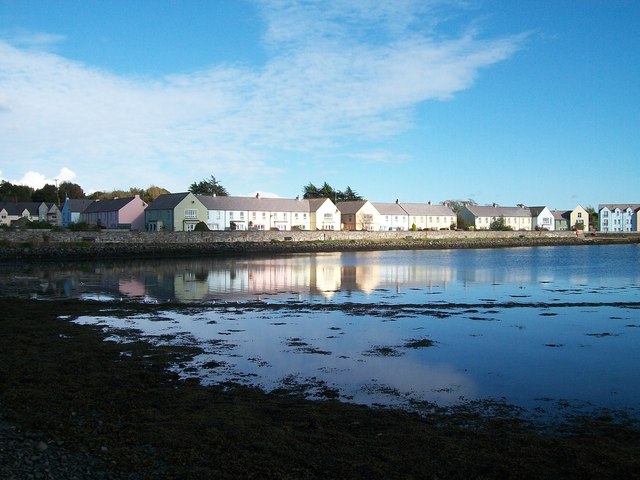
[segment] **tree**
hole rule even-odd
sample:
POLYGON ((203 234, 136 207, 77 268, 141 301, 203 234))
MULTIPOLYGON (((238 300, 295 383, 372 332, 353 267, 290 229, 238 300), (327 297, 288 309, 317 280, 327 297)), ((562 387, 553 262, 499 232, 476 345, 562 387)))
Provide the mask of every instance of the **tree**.
POLYGON ((587 206, 586 210, 589 216, 589 228, 593 230, 599 230, 599 212, 595 210, 595 208, 591 206, 587 206))
POLYGON ((63 201, 67 198, 72 199, 82 199, 87 198, 81 186, 77 184, 71 182, 65 181, 60 184, 58 191, 59 198, 63 201))
POLYGON ((31 196, 31 201, 36 202, 55 203, 56 205, 59 203, 58 192, 56 186, 51 184, 47 184, 40 189, 34 191, 31 196))
POLYGON ((319 190, 315 185, 310 182, 309 184, 304 187, 303 188, 303 198, 305 199, 318 198, 320 197, 319 190))
POLYGON ((506 223, 505 218, 502 216, 495 220, 491 223, 489 229, 495 231, 510 231, 514 229, 506 223))
POLYGON ((363 198, 355 192, 348 185, 345 191, 336 190, 325 181, 320 189, 312 183, 310 183, 303 188, 303 198, 307 199, 316 198, 328 198, 335 201, 363 200, 363 198))
POLYGON ((199 182, 195 182, 190 185, 189 190, 192 193, 198 195, 207 195, 228 196, 228 192, 216 179, 213 175, 208 179, 206 179, 199 182))
POLYGON ((445 200, 442 204, 448 205, 456 214, 460 212, 464 207, 466 205, 477 205, 477 203, 472 199, 462 200, 458 200, 452 199, 450 200, 445 200))
POLYGON ((7 181, 3 180, 0 184, 0 201, 11 202, 26 202, 31 201, 31 196, 34 190, 30 187, 22 185, 14 185, 7 181))
POLYGON ((340 201, 348 201, 363 200, 362 196, 361 196, 352 190, 350 186, 347 186, 346 190, 344 191, 338 191, 337 194, 337 200, 340 201))
POLYGON ((141 198, 148 204, 152 202, 161 195, 171 193, 166 189, 153 185, 151 185, 145 192, 144 196, 141 194, 141 198))

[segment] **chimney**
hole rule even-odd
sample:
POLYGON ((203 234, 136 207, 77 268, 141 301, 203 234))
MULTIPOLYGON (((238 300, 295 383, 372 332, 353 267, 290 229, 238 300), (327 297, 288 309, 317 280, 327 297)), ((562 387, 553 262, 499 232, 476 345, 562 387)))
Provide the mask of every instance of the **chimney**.
POLYGON ((433 204, 432 203, 430 200, 426 203, 429 205, 433 204))
POLYGON ((493 208, 496 208, 498 206, 496 205, 498 204, 494 203, 492 204, 493 208))
POLYGON ((399 203, 399 199, 396 199, 395 202, 397 205, 399 203))
POLYGON ((258 199, 260 198, 259 193, 260 192, 256 193, 256 194, 255 198, 258 199))

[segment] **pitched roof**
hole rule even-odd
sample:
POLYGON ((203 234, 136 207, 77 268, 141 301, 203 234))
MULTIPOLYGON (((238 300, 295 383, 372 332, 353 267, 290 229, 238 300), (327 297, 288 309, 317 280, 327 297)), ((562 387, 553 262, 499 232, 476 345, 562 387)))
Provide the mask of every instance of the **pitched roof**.
POLYGON ((569 220, 570 218, 571 210, 565 210, 557 211, 559 210, 554 210, 553 209, 552 214, 555 220, 563 220, 561 219, 569 220))
POLYGON ((90 204, 94 202, 94 200, 84 199, 66 199, 65 203, 68 207, 69 211, 82 213, 90 204))
POLYGON ((5 209, 9 215, 19 215, 21 216, 25 209, 32 215, 39 215, 39 209, 43 202, 0 202, 0 209, 5 209))
POLYGON ((372 204, 380 214, 385 215, 408 215, 398 203, 388 203, 372 202, 372 204))
POLYGON ((418 216, 455 216, 455 212, 448 206, 440 204, 418 203, 401 203, 400 205, 409 215, 418 216))
MULTIPOLYGON (((310 200, 306 199, 297 199, 277 198, 261 197, 257 196, 253 197, 231 196, 205 196, 197 195, 197 198, 210 210, 237 211, 260 211, 283 212, 305 212, 307 213, 311 211, 310 200)), ((320 199, 324 202, 327 199, 320 199)))
POLYGON ((190 192, 184 192, 180 193, 176 193, 164 194, 159 196, 152 202, 147 206, 146 210, 171 210, 175 208, 179 203, 183 201, 185 197, 189 195, 190 192))
POLYGON ((88 213, 111 212, 118 211, 136 198, 137 197, 129 197, 125 198, 120 198, 109 200, 105 200, 95 201, 86 207, 83 213, 88 213))
POLYGON ((341 213, 342 214, 355 214, 369 201, 365 200, 354 200, 350 201, 338 202, 336 206, 341 213))
POLYGON ((531 210, 531 215, 536 217, 540 215, 546 207, 544 206, 537 206, 535 207, 529 207, 530 212, 531 210))
POLYGON ((630 208, 634 211, 640 209, 640 204, 632 204, 628 203, 630 204, 600 204, 598 207, 598 211, 600 211, 605 207, 611 210, 618 208, 621 210, 627 210, 625 209, 630 208))
POLYGON ((466 207, 474 216, 479 217, 531 217, 531 212, 529 208, 525 207, 515 207, 491 206, 467 205, 466 207))

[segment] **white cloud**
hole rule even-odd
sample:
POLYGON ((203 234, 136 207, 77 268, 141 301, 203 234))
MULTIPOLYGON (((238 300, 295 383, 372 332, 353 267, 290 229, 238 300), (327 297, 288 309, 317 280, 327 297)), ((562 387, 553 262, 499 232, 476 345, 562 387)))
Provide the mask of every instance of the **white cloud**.
POLYGON ((174 191, 185 190, 191 182, 214 173, 225 184, 247 185, 247 177, 258 179, 278 174, 283 168, 273 164, 280 151, 343 156, 351 154, 350 143, 374 141, 411 129, 413 109, 423 101, 447 99, 472 85, 480 69, 508 58, 520 47, 522 36, 480 40, 473 32, 438 40, 433 33, 438 18, 428 17, 439 3, 403 2, 387 4, 334 1, 315 5, 282 1, 263 6, 268 29, 265 38, 272 55, 265 64, 254 69, 216 66, 191 73, 155 78, 120 76, 44 51, 0 41, 0 160, 7 176, 17 177, 27 169, 23 182, 41 182, 44 176, 35 172, 71 164, 80 185, 107 189, 156 184, 174 191))
POLYGON ((39 189, 43 187, 47 184, 54 185, 64 182, 74 180, 76 176, 76 173, 66 167, 63 167, 58 174, 51 178, 47 178, 44 174, 34 171, 29 171, 17 180, 10 180, 10 183, 29 186, 34 189, 39 189))

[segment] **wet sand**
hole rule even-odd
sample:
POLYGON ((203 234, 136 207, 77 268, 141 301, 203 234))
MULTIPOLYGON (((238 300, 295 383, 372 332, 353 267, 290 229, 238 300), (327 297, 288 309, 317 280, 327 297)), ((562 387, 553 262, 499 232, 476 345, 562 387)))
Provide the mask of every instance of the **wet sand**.
MULTIPOLYGON (((334 401, 329 391, 324 401, 305 401, 292 389, 270 394, 233 384, 205 387, 192 380, 181 380, 167 369, 168 365, 196 354, 191 347, 159 347, 140 342, 121 344, 103 341, 107 333, 96 327, 76 325, 68 320, 109 309, 109 315, 129 315, 133 312, 152 312, 159 308, 189 309, 183 305, 109 304, 70 300, 38 301, 8 297, 0 299, 0 410, 3 425, 41 438, 50 454, 55 451, 82 452, 104 462, 93 464, 93 478, 506 478, 640 478, 640 430, 635 422, 602 414, 596 417, 583 418, 546 430, 527 424, 509 405, 479 404, 423 415, 397 410, 366 407, 334 401)), ((69 464, 82 456, 67 455, 69 464)), ((0 465, 10 465, 4 457, 0 465)))

